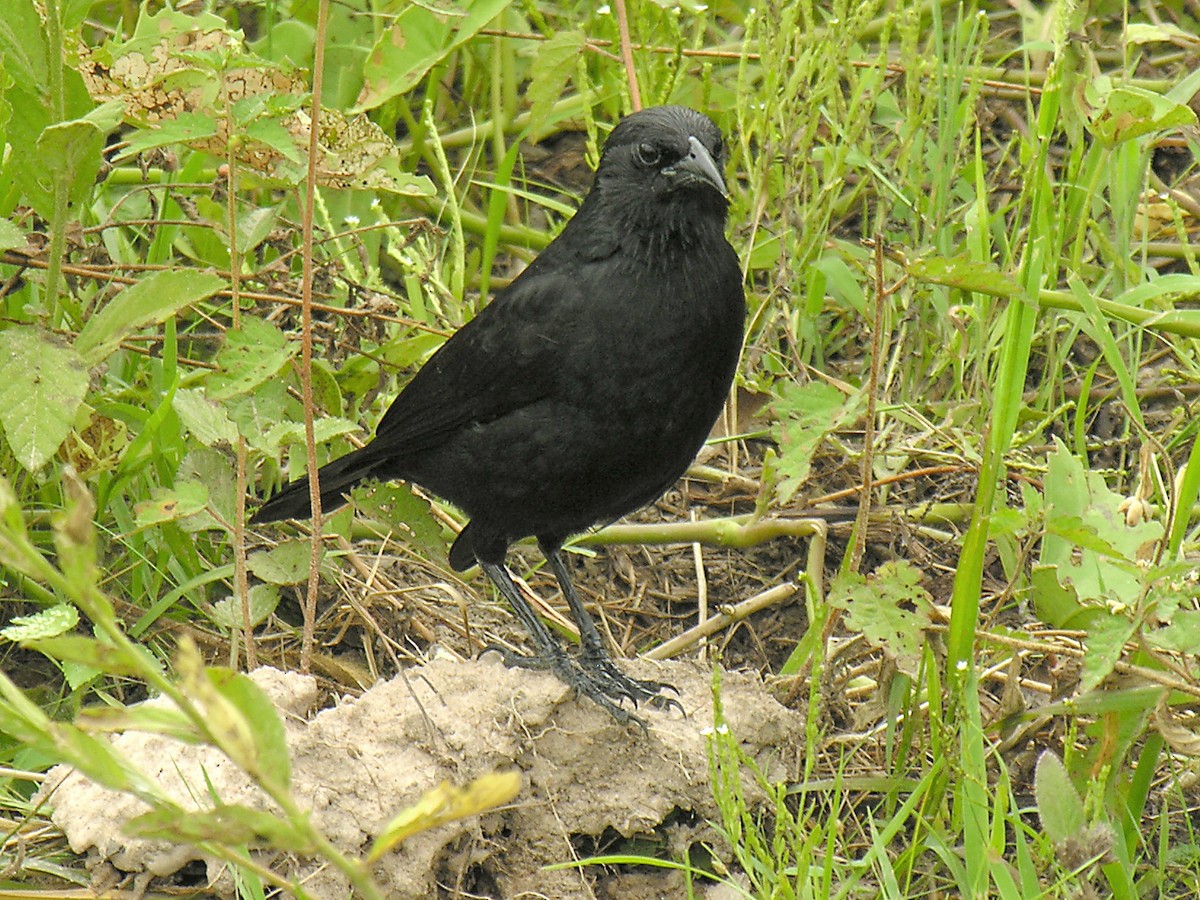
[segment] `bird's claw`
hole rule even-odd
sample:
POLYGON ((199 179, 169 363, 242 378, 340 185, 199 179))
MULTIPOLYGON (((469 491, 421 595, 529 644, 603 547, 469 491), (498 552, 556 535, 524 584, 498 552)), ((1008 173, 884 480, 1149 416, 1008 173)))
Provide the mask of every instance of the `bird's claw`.
POLYGON ((634 679, 624 673, 607 657, 593 657, 589 655, 574 658, 561 650, 544 655, 525 655, 492 644, 483 651, 495 650, 500 653, 506 666, 544 671, 552 671, 579 695, 587 697, 604 709, 620 724, 636 723, 643 732, 647 732, 647 724, 643 718, 624 706, 627 699, 635 709, 644 702, 663 710, 674 708, 684 711, 680 703, 673 698, 662 695, 664 690, 679 694, 674 686, 660 682, 634 679))
POLYGON ((681 704, 675 698, 664 695, 665 690, 679 696, 678 688, 668 683, 633 678, 622 671, 605 655, 596 655, 585 653, 581 659, 582 668, 588 672, 595 673, 602 680, 609 695, 629 699, 635 707, 644 702, 660 710, 678 709, 682 714, 687 715, 681 704))

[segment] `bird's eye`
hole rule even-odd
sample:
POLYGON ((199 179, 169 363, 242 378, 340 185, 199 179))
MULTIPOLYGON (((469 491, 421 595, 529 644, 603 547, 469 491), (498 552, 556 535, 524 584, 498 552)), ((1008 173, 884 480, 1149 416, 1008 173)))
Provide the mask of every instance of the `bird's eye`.
POLYGON ((650 167, 658 165, 662 159, 662 152, 658 147, 651 143, 647 142, 642 142, 636 148, 635 153, 638 161, 645 166, 650 167))

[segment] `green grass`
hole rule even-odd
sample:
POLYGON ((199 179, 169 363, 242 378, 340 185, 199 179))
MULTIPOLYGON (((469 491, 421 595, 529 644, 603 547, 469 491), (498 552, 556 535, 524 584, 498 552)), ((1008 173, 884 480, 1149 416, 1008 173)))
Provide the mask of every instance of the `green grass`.
MULTIPOLYGON (((771 667, 809 723, 797 770, 783 782, 749 771, 761 799, 743 796, 736 735, 713 733, 711 781, 728 847, 660 863, 759 897, 1195 896, 1200 856, 1185 776, 1195 746, 1200 596, 1195 577, 1200 458, 1195 166, 1196 19, 1172 6, 884 2, 666 4, 628 2, 637 86, 644 103, 683 102, 711 112, 731 138, 731 238, 746 268, 750 316, 739 385, 768 402, 722 462, 749 499, 687 537, 744 548, 747 575, 765 588, 782 578, 750 545, 813 531, 790 522, 824 495, 852 505, 866 469, 872 510, 853 527, 832 524, 822 577, 807 576, 808 631, 775 635, 771 667)), ((0 531, 0 804, 11 822, 0 865, 9 880, 52 885, 63 858, 16 860, 37 772, 66 759, 126 778, 75 716, 159 691, 179 700, 181 724, 253 772, 260 753, 279 753, 266 725, 251 754, 198 714, 196 703, 231 704, 234 724, 262 712, 250 691, 212 696, 178 635, 201 635, 210 661, 314 666, 314 636, 331 626, 296 595, 338 591, 341 557, 327 550, 312 580, 306 538, 271 549, 244 530, 247 498, 306 468, 306 418, 323 462, 368 432, 406 377, 558 230, 584 185, 569 173, 593 162, 607 127, 631 107, 615 14, 588 4, 462 2, 463 15, 440 17, 426 4, 348 2, 331 6, 323 94, 330 146, 347 131, 340 165, 310 165, 302 119, 318 28, 314 5, 287 2, 158 15, 153 26, 116 4, 62 6, 14 0, 0 45, 0 284, 0 472, 4 473, 0 531), (134 87, 84 81, 165 37, 174 42, 167 81, 199 86, 182 125, 134 87), (268 95, 222 93, 269 71, 279 80, 268 95), (301 384, 301 338, 312 342, 311 387, 301 384), (541 140, 560 170, 540 168, 529 142, 541 140), (300 302, 309 291, 315 313, 304 335, 300 302), (553 142, 565 131, 583 135, 572 150, 553 142), (78 54, 111 43, 86 66, 78 54)), ((398 489, 363 502, 369 518, 403 526, 387 545, 438 582, 454 512, 398 489)), ((289 837, 326 856, 369 896, 366 863, 337 854, 289 808, 286 784, 273 784, 289 837)), ((376 553, 380 532, 342 513, 325 530, 376 553)), ((280 879, 255 869, 240 844, 212 845, 242 867, 248 897, 280 879)), ((130 784, 156 805, 168 830, 172 812, 150 785, 130 784)), ((650 545, 678 534, 649 522, 636 533, 650 545)))

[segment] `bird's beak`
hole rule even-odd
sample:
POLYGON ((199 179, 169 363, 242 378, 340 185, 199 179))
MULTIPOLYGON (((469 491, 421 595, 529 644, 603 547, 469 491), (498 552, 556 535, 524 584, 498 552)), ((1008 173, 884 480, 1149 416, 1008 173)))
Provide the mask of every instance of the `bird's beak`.
POLYGON ((722 173, 703 143, 694 136, 689 136, 690 153, 678 162, 662 171, 667 175, 680 177, 685 183, 689 181, 701 181, 711 185, 724 197, 728 197, 722 173))

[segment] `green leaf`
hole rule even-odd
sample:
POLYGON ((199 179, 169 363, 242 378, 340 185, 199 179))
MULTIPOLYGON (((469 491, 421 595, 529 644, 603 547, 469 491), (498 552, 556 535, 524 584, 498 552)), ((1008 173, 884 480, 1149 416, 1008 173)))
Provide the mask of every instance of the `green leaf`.
POLYGON ((779 396, 771 403, 778 421, 772 428, 772 434, 779 445, 779 458, 775 465, 780 480, 776 487, 776 500, 781 505, 786 505, 807 479, 815 451, 827 434, 834 429, 835 425, 851 416, 858 406, 857 398, 847 398, 843 392, 825 382, 813 382, 803 385, 787 382, 782 385, 779 396))
POLYGON ((925 631, 933 622, 933 604, 931 595, 921 586, 922 574, 917 568, 904 561, 886 562, 865 579, 856 573, 840 574, 831 585, 827 602, 832 606, 846 610, 846 620, 849 627, 862 633, 873 646, 881 649, 894 660, 899 670, 913 677, 917 676, 925 643, 925 631))
POLYGON ((71 429, 88 387, 88 375, 78 353, 55 338, 32 326, 15 326, 0 333, 0 419, 9 445, 18 461, 30 472, 36 472, 54 455, 71 429))
POLYGON ((290 585, 303 583, 307 580, 311 556, 310 542, 306 540, 284 541, 270 550, 256 551, 248 555, 247 564, 250 572, 264 581, 276 585, 290 585))
POLYGON ((1172 622, 1164 627, 1145 632, 1145 637, 1148 643, 1159 649, 1181 653, 1194 655, 1200 647, 1200 610, 1178 610, 1175 614, 1172 622))
POLYGON ((5 6, 4 16, 0 16, 0 58, 4 63, 4 70, 18 83, 28 85, 45 85, 48 78, 47 60, 48 56, 47 39, 49 33, 40 17, 37 5, 31 0, 9 0, 5 6))
POLYGON ((118 751, 105 739, 93 737, 73 725, 52 722, 38 706, 28 699, 4 673, 0 670, 0 732, 17 740, 26 746, 43 752, 52 759, 70 764, 91 780, 111 789, 132 792, 145 799, 155 794, 155 787, 118 751))
POLYGON ((1082 461, 1070 453, 1061 442, 1056 440, 1056 449, 1048 455, 1045 488, 1046 532, 1042 542, 1041 564, 1055 567, 1060 584, 1074 590, 1082 604, 1127 603, 1141 594, 1146 575, 1137 564, 1146 549, 1162 538, 1163 529, 1160 523, 1151 520, 1128 526, 1120 508, 1123 498, 1109 490, 1100 474, 1086 470, 1082 461))
POLYGON ((74 663, 96 671, 116 675, 143 675, 161 671, 161 667, 152 655, 139 645, 137 651, 128 652, 117 646, 80 634, 63 635, 27 641, 25 645, 55 660, 74 663))
POLYGON ((314 359, 311 369, 313 397, 315 407, 323 411, 326 416, 336 416, 341 414, 343 410, 343 399, 340 387, 335 374, 324 360, 314 359))
POLYGON ((1170 23, 1143 24, 1135 23, 1128 23, 1125 28, 1125 37, 1127 42, 1131 44, 1168 43, 1184 46, 1197 46, 1200 42, 1196 35, 1170 23))
POLYGON ((234 763, 253 777, 262 773, 254 731, 254 726, 246 717, 243 711, 227 699, 217 686, 217 682, 234 674, 226 669, 206 668, 195 643, 185 635, 179 642, 176 649, 175 669, 179 677, 181 691, 201 710, 203 725, 211 742, 234 763))
POLYGON ((68 181, 68 195, 72 202, 78 203, 85 199, 94 186, 102 157, 101 153, 106 135, 120 124, 124 106, 120 101, 111 101, 95 108, 82 118, 48 125, 41 133, 36 142, 37 171, 42 173, 43 185, 50 179, 68 181))
POLYGON ((134 836, 168 841, 174 843, 199 843, 212 842, 225 846, 253 844, 265 844, 277 850, 288 851, 302 855, 311 855, 316 851, 302 830, 283 819, 267 812, 237 805, 221 804, 210 810, 184 810, 172 805, 164 806, 138 816, 126 823, 123 830, 134 836))
POLYGON ((0 219, 0 250, 5 250, 22 247, 28 242, 25 234, 16 224, 9 220, 5 219, 0 219))
POLYGON ((1051 751, 1044 751, 1036 764, 1034 789, 1037 811, 1042 823, 1044 833, 1055 843, 1060 843, 1081 834, 1087 824, 1082 800, 1072 784, 1066 769, 1060 759, 1051 751))
POLYGON ((393 527, 423 551, 439 559, 445 559, 448 551, 441 523, 432 515, 428 501, 416 496, 406 485, 383 482, 368 488, 358 488, 353 491, 354 505, 367 515, 393 527))
MULTIPOLYGON (((249 588, 248 599, 251 626, 258 626, 277 608, 280 598, 278 587, 273 584, 255 584, 249 588)), ((243 628, 244 620, 241 603, 236 597, 228 597, 213 604, 211 619, 220 626, 230 631, 243 628)))
POLYGON ((783 242, 781 236, 760 231, 756 233, 756 239, 749 256, 748 266, 752 270, 757 271, 773 268, 779 264, 781 254, 783 250, 783 242))
POLYGON ((1069 582, 1064 583, 1058 576, 1058 566, 1034 565, 1031 574, 1031 584, 1036 614, 1041 620, 1054 628, 1067 629, 1086 629, 1089 621, 1107 613, 1104 608, 1082 604, 1078 594, 1069 582))
POLYGON ((118 294, 84 324, 76 341, 76 348, 89 367, 104 361, 118 346, 121 341, 142 327, 162 322, 182 309, 210 297, 225 285, 224 279, 212 274, 185 269, 152 273, 118 294))
POLYGON ((1187 126, 1195 126, 1197 116, 1186 104, 1131 84, 1113 84, 1109 76, 1099 76, 1085 89, 1086 97, 1093 107, 1090 127, 1099 139, 1111 145, 1152 133, 1187 126))
POLYGON ((76 724, 90 733, 117 733, 132 731, 164 735, 189 744, 198 744, 202 742, 202 737, 195 725, 181 710, 174 706, 155 701, 126 707, 96 707, 84 709, 79 716, 76 724))
MULTIPOLYGON (((261 442, 251 442, 257 449, 261 449, 267 456, 278 457, 283 446, 298 446, 302 455, 305 442, 305 427, 302 421, 281 421, 269 429, 261 442)), ((325 417, 314 422, 314 435, 318 448, 324 447, 329 441, 341 436, 362 431, 360 425, 350 420, 339 417, 325 417)))
POLYGON ((174 144, 187 144, 215 137, 218 133, 218 124, 212 116, 194 111, 186 111, 180 113, 177 117, 165 119, 135 130, 130 135, 126 146, 117 159, 118 162, 127 160, 153 149, 174 144))
POLYGON ((0 630, 0 637, 16 642, 36 640, 42 638, 56 637, 74 629, 79 621, 78 610, 71 604, 60 604, 29 615, 12 618, 10 625, 0 630))
POLYGON ((211 374, 205 383, 209 400, 221 401, 249 393, 277 376, 290 359, 299 352, 299 344, 291 343, 277 327, 263 319, 248 317, 243 319, 243 328, 227 331, 224 345, 216 356, 220 370, 211 374))
POLYGON ((908 274, 917 280, 998 297, 1014 297, 1022 290, 1015 278, 1003 272, 993 264, 972 259, 967 255, 950 258, 940 257, 929 257, 911 261, 908 266, 908 274))
POLYGON ((1137 626, 1128 618, 1104 613, 1088 622, 1085 643, 1087 651, 1083 658, 1079 693, 1087 693, 1099 687, 1100 683, 1111 674, 1116 663, 1121 659, 1126 643, 1132 638, 1137 626))
POLYGON ((186 455, 180 464, 174 489, 182 497, 182 491, 189 486, 198 485, 207 491, 208 498, 207 505, 224 521, 218 521, 207 509, 181 519, 179 525, 187 531, 214 530, 224 530, 234 522, 237 494, 234 470, 226 456, 218 451, 208 448, 197 448, 186 455))
POLYGON ((179 388, 172 398, 172 407, 190 434, 207 447, 212 447, 220 444, 231 446, 237 441, 237 428, 222 406, 208 399, 201 390, 179 388))
POLYGON ((136 524, 140 529, 175 521, 202 513, 207 509, 209 494, 207 487, 199 481, 188 481, 180 480, 173 489, 161 488, 153 488, 151 500, 137 502, 135 506, 136 524))
POLYGON ((454 4, 442 1, 436 7, 432 4, 403 3, 390 28, 385 29, 371 51, 364 69, 364 86, 356 104, 359 111, 372 109, 392 98, 408 92, 424 79, 429 70, 453 50, 470 39, 509 5, 512 0, 476 0, 454 4))
POLYGON ((287 788, 290 783, 290 758, 285 731, 277 711, 268 696, 247 675, 220 668, 210 668, 205 671, 209 681, 232 708, 236 709, 248 726, 255 749, 255 767, 250 771, 279 788, 287 788))
POLYGON ((586 45, 586 34, 581 30, 559 31, 538 46, 535 58, 530 70, 530 81, 524 100, 531 105, 529 117, 534 129, 530 137, 536 141, 545 135, 545 120, 552 107, 565 94, 568 81, 577 69, 579 56, 584 52, 586 45))
POLYGON ((249 255, 269 236, 276 225, 279 215, 279 207, 264 206, 252 208, 241 214, 237 220, 237 235, 240 251, 244 257, 249 255))
POLYGON ((267 455, 274 455, 270 450, 275 447, 268 436, 279 423, 288 419, 286 410, 295 407, 290 402, 287 392, 287 382, 281 378, 276 378, 261 385, 253 391, 226 400, 224 405, 230 420, 249 445, 267 455))
POLYGON ((244 132, 245 136, 273 150, 286 159, 297 164, 302 163, 306 156, 297 145, 296 137, 277 118, 262 118, 247 124, 244 132))

